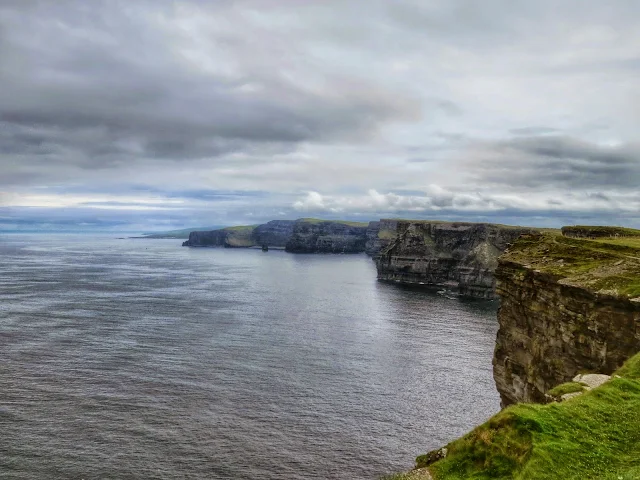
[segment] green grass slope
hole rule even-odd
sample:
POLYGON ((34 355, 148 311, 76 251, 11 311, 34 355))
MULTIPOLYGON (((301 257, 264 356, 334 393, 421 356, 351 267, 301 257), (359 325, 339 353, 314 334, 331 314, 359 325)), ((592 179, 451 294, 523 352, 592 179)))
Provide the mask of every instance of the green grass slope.
MULTIPOLYGON (((465 436, 447 445, 448 455, 430 466, 429 470, 435 480, 501 479, 506 480, 584 480, 588 479, 619 480, 640 479, 640 353, 632 358, 605 384, 568 401, 544 405, 532 404, 519 404, 507 408, 465 436)), ((416 460, 419 467, 421 458, 416 460)))

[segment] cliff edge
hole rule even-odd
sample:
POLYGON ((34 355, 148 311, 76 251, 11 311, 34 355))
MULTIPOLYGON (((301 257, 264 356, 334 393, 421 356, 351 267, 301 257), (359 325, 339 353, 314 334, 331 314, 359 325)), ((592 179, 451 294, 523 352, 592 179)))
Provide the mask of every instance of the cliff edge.
POLYGON ((543 402, 547 391, 558 384, 568 381, 581 371, 587 371, 610 374, 629 358, 640 350, 640 242, 636 248, 631 240, 588 240, 548 234, 526 235, 516 241, 500 259, 495 275, 497 280, 496 290, 501 302, 498 314, 499 327, 493 363, 496 385, 504 405, 520 402, 543 402))

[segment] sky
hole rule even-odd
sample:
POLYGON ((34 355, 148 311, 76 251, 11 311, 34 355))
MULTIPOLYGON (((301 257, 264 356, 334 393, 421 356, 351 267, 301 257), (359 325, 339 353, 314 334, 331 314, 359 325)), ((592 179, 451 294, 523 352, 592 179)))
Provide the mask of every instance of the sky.
POLYGON ((367 220, 390 217, 486 221, 523 225, 612 224, 640 227, 640 2, 636 0, 305 0, 93 0, 0 0, 0 230, 101 230, 146 231, 212 225, 256 224, 273 219, 311 217, 367 220))

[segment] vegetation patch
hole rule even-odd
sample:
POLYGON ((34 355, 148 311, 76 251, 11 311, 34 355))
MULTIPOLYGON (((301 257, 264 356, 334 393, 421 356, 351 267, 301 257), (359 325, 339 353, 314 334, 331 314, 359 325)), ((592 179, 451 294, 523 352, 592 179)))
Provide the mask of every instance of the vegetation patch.
POLYGON ((395 230, 380 230, 378 233, 378 238, 382 240, 392 240, 396 238, 397 234, 395 230))
POLYGON ((630 237, 640 237, 640 230, 623 227, 609 226, 589 226, 578 225, 574 226, 566 226, 561 229, 563 235, 573 237, 583 238, 630 237))
POLYGON ((447 457, 431 465, 430 470, 435 480, 499 479, 508 480, 594 479, 615 480, 637 479, 640 469, 640 353, 628 361, 609 382, 568 401, 544 405, 530 404, 519 404, 507 408, 465 436, 447 445, 447 457))
POLYGON ((296 221, 306 223, 312 224, 329 223, 336 223, 354 227, 368 227, 369 222, 344 221, 342 220, 328 220, 313 218, 301 218, 296 221))
POLYGON ((526 235, 517 240, 501 258, 533 270, 549 274, 565 284, 578 286, 594 292, 606 293, 614 296, 635 297, 640 296, 640 245, 620 243, 620 239, 605 239, 591 240, 567 237, 548 233, 526 235))
POLYGON ((583 385, 577 382, 568 382, 557 386, 548 391, 547 394, 553 397, 560 397, 565 394, 572 393, 581 392, 585 389, 583 385))
POLYGON ((224 228, 224 230, 232 232, 247 232, 251 233, 258 225, 242 225, 238 226, 233 226, 224 228))

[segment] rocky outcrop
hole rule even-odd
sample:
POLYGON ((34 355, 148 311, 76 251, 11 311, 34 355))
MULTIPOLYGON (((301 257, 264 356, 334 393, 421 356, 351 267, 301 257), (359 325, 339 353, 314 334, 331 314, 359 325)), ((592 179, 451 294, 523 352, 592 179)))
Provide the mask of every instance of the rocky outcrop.
POLYGON ((294 253, 360 253, 365 251, 368 225, 363 223, 313 220, 302 219, 295 222, 292 235, 286 245, 285 250, 294 253))
POLYGON ((498 316, 499 326, 493 363, 495 381, 504 406, 517 402, 544 402, 548 390, 575 377, 577 373, 586 371, 610 374, 640 350, 640 251, 630 247, 552 235, 528 235, 516 241, 500 259, 495 275, 497 280, 497 293, 501 300, 498 316))
POLYGON ((252 237, 256 244, 262 246, 284 248, 291 237, 293 233, 294 221, 290 220, 273 220, 265 224, 259 225, 253 230, 252 237))
POLYGON ((435 222, 397 221, 397 237, 379 257, 376 262, 379 280, 409 284, 444 287, 454 290, 463 295, 485 298, 495 298, 495 284, 494 273, 499 255, 506 249, 507 245, 524 233, 532 231, 528 229, 487 224, 435 222))
POLYGON ((311 219, 300 219, 295 221, 287 220, 274 220, 261 225, 232 227, 206 232, 191 232, 188 240, 184 242, 182 246, 201 247, 211 247, 240 248, 260 247, 283 248, 292 253, 359 253, 364 251, 367 239, 367 224, 363 223, 334 221, 326 221, 311 219))
POLYGON ((188 246, 197 247, 195 246, 205 247, 224 246, 229 233, 226 229, 220 229, 219 230, 205 231, 195 231, 190 233, 188 240, 182 243, 182 246, 188 246))
POLYGON ((575 238, 586 238, 590 239, 607 238, 632 237, 640 236, 640 230, 632 229, 624 227, 606 226, 567 226, 562 227, 561 231, 564 236, 575 238))
POLYGON ((398 220, 388 219, 382 219, 379 221, 374 221, 369 223, 366 234, 365 252, 369 255, 375 258, 391 244, 397 237, 397 233, 398 220))

